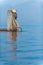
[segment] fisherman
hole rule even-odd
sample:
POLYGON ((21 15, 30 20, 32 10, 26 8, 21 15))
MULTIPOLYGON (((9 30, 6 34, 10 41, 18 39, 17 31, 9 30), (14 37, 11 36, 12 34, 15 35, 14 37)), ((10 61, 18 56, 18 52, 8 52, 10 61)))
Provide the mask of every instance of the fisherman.
POLYGON ((13 30, 17 30, 17 27, 18 25, 16 21, 17 19, 17 11, 15 10, 9 10, 8 19, 8 28, 7 29, 8 31, 13 30))

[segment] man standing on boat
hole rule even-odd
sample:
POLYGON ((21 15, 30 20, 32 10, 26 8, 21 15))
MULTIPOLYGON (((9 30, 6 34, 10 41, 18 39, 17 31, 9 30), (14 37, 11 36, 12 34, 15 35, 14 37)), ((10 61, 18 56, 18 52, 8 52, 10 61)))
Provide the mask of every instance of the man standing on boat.
POLYGON ((9 10, 8 15, 8 25, 7 29, 8 31, 13 30, 17 30, 18 25, 16 21, 17 17, 17 11, 15 10, 9 10))

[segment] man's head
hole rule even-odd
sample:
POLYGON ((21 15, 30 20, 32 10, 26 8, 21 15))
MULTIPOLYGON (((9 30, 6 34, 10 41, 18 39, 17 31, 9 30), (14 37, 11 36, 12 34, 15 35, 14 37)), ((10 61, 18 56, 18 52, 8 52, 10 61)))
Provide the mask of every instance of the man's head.
POLYGON ((11 10, 12 13, 15 18, 16 20, 17 18, 17 10, 11 10))

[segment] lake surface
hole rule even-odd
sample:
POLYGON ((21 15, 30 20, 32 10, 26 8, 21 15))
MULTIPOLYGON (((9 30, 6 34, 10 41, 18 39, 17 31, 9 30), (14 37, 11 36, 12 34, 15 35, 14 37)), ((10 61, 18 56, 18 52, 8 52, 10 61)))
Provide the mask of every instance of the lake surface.
POLYGON ((24 25, 23 28, 25 29, 21 32, 0 32, 0 65, 43 65, 43 44, 42 37, 43 39, 42 34, 42 29, 41 24, 37 25, 26 25, 28 26, 24 25))

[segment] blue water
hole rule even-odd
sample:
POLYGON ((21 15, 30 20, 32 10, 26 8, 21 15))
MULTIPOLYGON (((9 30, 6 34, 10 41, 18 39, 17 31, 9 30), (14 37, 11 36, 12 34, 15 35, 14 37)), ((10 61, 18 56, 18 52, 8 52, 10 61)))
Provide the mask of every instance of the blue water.
POLYGON ((43 64, 42 60, 43 62, 43 46, 42 35, 41 26, 39 25, 30 25, 26 26, 25 24, 24 28, 28 28, 21 32, 0 32, 0 65, 41 65, 42 62, 42 64, 43 65, 43 64))
MULTIPOLYGON (((17 9, 18 16, 18 20, 17 18, 18 22, 22 28, 22 32, 0 32, 0 65, 43 65, 43 3, 35 1, 31 1, 24 3, 20 5, 14 6, 14 2, 13 5, 10 6, 17 9)), ((1 14, 0 17, 1 15, 0 22, 0 26, 1 28, 6 27, 7 27, 7 21, 6 23, 7 19, 7 13, 6 15, 8 8, 9 10, 10 5, 5 5, 7 6, 4 5, 0 14, 1 14)))

